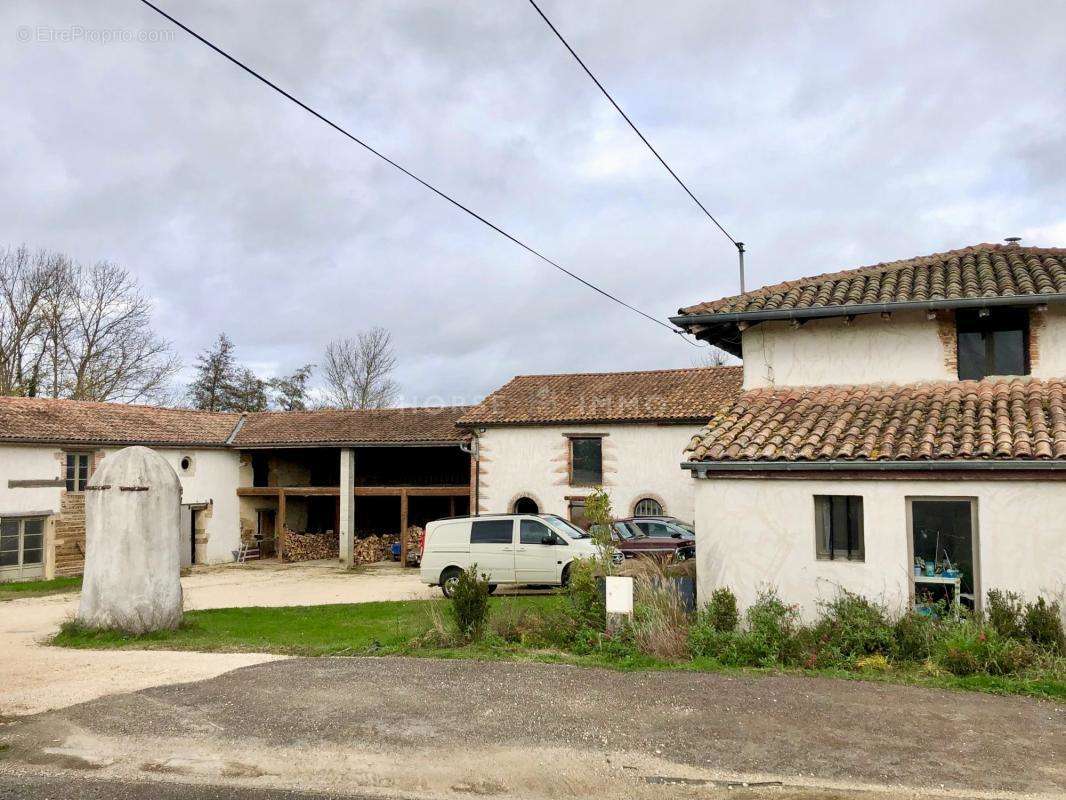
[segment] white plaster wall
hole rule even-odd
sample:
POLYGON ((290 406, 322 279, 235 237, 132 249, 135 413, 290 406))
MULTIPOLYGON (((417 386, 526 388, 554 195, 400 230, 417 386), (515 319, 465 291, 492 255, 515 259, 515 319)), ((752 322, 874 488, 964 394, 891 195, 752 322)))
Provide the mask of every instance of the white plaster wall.
POLYGON ((170 463, 182 482, 182 504, 207 504, 207 508, 200 513, 207 539, 204 561, 209 564, 233 561, 232 551, 237 549, 240 541, 239 504, 236 492, 239 485, 239 452, 225 450, 169 450, 156 450, 170 463), (180 461, 185 456, 189 456, 193 463, 188 471, 182 471, 180 461))
POLYGON ((61 487, 34 488, 8 488, 9 480, 23 480, 54 479, 63 477, 64 469, 60 448, 47 446, 0 445, 0 515, 41 511, 59 513, 61 487))
POLYGON ((842 384, 909 383, 927 380, 956 380, 957 374, 946 366, 944 348, 939 338, 937 321, 927 319, 924 312, 895 312, 889 321, 875 315, 858 316, 848 325, 843 318, 815 319, 796 329, 784 321, 762 322, 743 332, 744 389, 772 386, 808 386, 842 384))
POLYGON ((647 496, 655 497, 663 504, 665 513, 690 522, 693 518, 694 479, 679 467, 683 450, 700 426, 655 424, 605 425, 578 424, 565 426, 525 426, 490 428, 479 437, 481 453, 479 506, 482 513, 507 513, 516 497, 526 495, 536 500, 542 512, 568 516, 568 496, 587 496, 591 488, 569 486, 566 433, 603 433, 604 487, 611 495, 615 516, 630 516, 635 502, 647 496))
POLYGON ((1066 306, 1050 306, 1045 313, 1034 312, 1031 316, 1031 336, 1032 341, 1031 352, 1035 351, 1031 360, 1031 375, 1042 378, 1059 378, 1066 377, 1066 306))
POLYGON ((699 593, 705 599, 716 586, 726 585, 734 590, 742 607, 749 606, 762 586, 774 585, 784 601, 799 603, 805 618, 817 615, 819 601, 833 597, 839 586, 882 601, 892 610, 904 609, 909 600, 911 570, 908 553, 907 497, 976 497, 979 552, 979 592, 997 588, 1019 591, 1030 598, 1038 594, 1058 595, 1066 589, 1066 483, 1045 481, 844 481, 769 479, 698 479, 695 496, 699 593), (823 561, 816 558, 814 497, 817 493, 861 495, 864 499, 865 562, 823 561))
MULTIPOLYGON (((201 449, 155 449, 171 464, 181 481, 183 492, 182 502, 186 504, 207 503, 207 510, 200 513, 208 536, 205 558, 208 563, 230 561, 239 541, 239 515, 237 495, 239 455, 236 451, 201 449), (188 471, 181 470, 180 463, 183 456, 190 456, 194 462, 188 471)), ((9 479, 52 479, 64 476, 63 447, 37 445, 0 446, 0 514, 39 511, 58 513, 62 488, 8 488, 9 479)), ((94 451, 106 456, 122 448, 112 447, 94 451)), ((91 452, 93 448, 75 448, 91 452)))

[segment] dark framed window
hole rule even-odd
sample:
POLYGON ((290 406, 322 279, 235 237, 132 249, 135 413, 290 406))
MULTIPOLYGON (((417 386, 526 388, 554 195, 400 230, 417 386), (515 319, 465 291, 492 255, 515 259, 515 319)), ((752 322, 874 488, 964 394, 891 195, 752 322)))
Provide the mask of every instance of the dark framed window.
POLYGON ((42 565, 44 560, 44 529, 45 519, 41 517, 7 517, 0 520, 0 567, 16 567, 42 565))
POLYGON ((859 496, 831 495, 815 495, 817 550, 818 558, 832 560, 864 561, 863 506, 863 498, 859 496))
POLYGON ((91 454, 86 453, 66 452, 65 478, 66 490, 70 492, 80 492, 84 490, 89 478, 91 454))
POLYGON ((978 380, 991 375, 1028 375, 1030 370, 1028 354, 1029 348, 1029 320, 1027 311, 1012 309, 989 309, 982 311, 960 311, 956 313, 958 376, 960 380, 978 380))
POLYGON ((513 520, 490 520, 476 521, 472 523, 470 544, 513 544, 513 520))
POLYGON ((520 521, 520 544, 525 545, 562 544, 548 526, 536 520, 524 519, 520 521))
POLYGON ((596 486, 602 484, 602 437, 574 437, 570 439, 571 457, 571 485, 580 486, 596 486))

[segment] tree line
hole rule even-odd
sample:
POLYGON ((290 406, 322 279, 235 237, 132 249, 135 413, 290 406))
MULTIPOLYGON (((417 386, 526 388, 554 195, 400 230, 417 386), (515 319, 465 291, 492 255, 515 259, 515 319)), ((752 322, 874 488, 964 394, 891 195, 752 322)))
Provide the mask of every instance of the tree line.
POLYGON ((223 411, 300 410, 314 407, 357 408, 384 408, 394 403, 399 389, 392 377, 397 362, 388 330, 374 327, 355 336, 330 342, 324 354, 320 381, 314 385, 315 364, 307 363, 285 376, 265 379, 237 361, 234 345, 224 333, 196 358, 194 380, 186 387, 175 385, 182 366, 171 344, 152 329, 151 300, 128 269, 107 261, 85 266, 62 254, 20 246, 0 251, 0 395, 104 401, 184 404, 204 410, 223 411))

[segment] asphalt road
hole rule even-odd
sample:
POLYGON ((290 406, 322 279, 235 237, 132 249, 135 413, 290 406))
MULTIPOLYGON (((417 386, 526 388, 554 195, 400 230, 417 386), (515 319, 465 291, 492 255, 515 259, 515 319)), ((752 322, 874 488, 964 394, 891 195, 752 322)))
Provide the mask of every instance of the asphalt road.
POLYGON ((240 669, 209 680, 116 695, 0 726, 0 765, 33 765, 100 779, 151 777, 259 788, 290 786, 336 792, 457 794, 529 797, 587 796, 611 788, 630 797, 686 794, 648 783, 656 774, 696 780, 716 774, 769 776, 798 784, 863 787, 895 792, 907 787, 1066 796, 1066 708, 1053 702, 884 684, 784 676, 751 677, 675 672, 623 673, 555 665, 391 658, 289 659, 240 669))

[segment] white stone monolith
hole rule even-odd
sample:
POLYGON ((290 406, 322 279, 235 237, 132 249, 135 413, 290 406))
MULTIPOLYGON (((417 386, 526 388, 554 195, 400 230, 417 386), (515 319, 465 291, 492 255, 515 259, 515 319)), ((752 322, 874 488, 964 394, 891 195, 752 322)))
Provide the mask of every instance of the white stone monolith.
POLYGON ((126 448, 106 457, 91 478, 86 488, 86 554, 83 585, 77 620, 83 626, 95 629, 113 629, 135 634, 178 627, 182 619, 182 595, 179 552, 181 485, 176 473, 163 457, 147 447, 135 446, 126 448))

